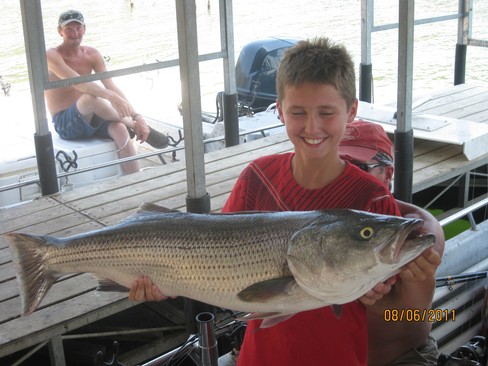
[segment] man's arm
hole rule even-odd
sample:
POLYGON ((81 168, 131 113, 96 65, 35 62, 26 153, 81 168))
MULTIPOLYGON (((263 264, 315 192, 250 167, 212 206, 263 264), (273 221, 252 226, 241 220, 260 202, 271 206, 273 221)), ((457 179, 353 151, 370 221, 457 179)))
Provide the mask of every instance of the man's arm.
MULTIPOLYGON (((115 83, 111 78, 107 78, 102 80, 101 81, 105 88, 112 91, 118 95, 128 103, 130 107, 131 112, 128 116, 134 119, 134 129, 136 133, 138 139, 141 143, 145 141, 148 137, 150 132, 148 125, 143 116, 137 113, 130 103, 128 99, 123 92, 115 83)), ((98 73, 107 71, 103 57, 97 52, 97 55, 94 61, 94 65, 93 67, 94 71, 98 73)))
MULTIPOLYGON (((122 116, 131 116, 134 112, 129 103, 121 96, 112 90, 105 88, 94 82, 88 82, 84 83, 72 85, 72 87, 84 94, 86 94, 102 98, 108 100, 117 112, 122 116)), ((47 51, 47 63, 49 71, 56 75, 60 79, 67 79, 81 76, 80 74, 68 65, 66 63, 60 53, 56 49, 52 48, 47 51)), ((92 59, 90 64, 86 66, 87 70, 87 74, 91 73, 96 61, 98 55, 103 62, 103 59, 97 51, 89 51, 97 53, 88 56, 92 59)), ((101 69, 98 65, 97 69, 101 69)))

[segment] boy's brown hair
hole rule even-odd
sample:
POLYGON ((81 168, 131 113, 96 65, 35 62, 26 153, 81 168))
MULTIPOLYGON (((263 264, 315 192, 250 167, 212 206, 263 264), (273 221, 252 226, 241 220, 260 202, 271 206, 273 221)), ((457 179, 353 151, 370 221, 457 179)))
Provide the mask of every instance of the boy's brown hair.
POLYGON ((329 84, 335 87, 344 99, 348 109, 353 104, 356 98, 356 79, 354 65, 351 57, 345 47, 341 45, 335 44, 327 38, 320 37, 310 40, 303 40, 287 50, 279 66, 276 81, 277 98, 281 102, 285 95, 285 88, 289 86, 298 86, 305 82, 309 82, 321 84, 329 84))

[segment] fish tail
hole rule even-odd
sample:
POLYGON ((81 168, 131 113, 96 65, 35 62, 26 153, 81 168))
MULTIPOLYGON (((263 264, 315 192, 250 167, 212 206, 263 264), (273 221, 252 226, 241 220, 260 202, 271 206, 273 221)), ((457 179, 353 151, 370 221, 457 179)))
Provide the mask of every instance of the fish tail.
POLYGON ((22 306, 22 315, 26 316, 32 313, 37 307, 44 297, 47 292, 59 276, 48 268, 44 260, 45 248, 48 241, 47 237, 43 237, 20 233, 7 233, 6 236, 9 241, 11 253, 16 266, 22 306))

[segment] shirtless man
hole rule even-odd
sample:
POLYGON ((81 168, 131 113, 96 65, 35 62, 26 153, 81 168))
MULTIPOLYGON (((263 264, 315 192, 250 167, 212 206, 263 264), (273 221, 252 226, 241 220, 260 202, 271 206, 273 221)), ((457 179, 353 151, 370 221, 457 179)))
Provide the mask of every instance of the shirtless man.
MULTIPOLYGON (((61 138, 68 140, 72 139, 89 138, 94 136, 113 139, 116 145, 119 158, 134 156, 136 152, 130 137, 135 135, 141 143, 146 142, 156 148, 164 148, 168 146, 168 140, 167 136, 151 128, 140 114, 135 111, 123 93, 110 78, 101 80, 103 86, 96 82, 89 82, 47 90, 45 92, 47 106, 52 117, 55 129, 61 138)), ((77 10, 68 10, 60 15, 58 23, 58 32, 64 41, 58 46, 47 50, 47 61, 50 81, 65 79, 107 71, 103 58, 96 48, 81 45, 86 28, 83 15, 77 10)), ((139 171, 139 165, 136 159, 122 164, 125 175, 139 171)))

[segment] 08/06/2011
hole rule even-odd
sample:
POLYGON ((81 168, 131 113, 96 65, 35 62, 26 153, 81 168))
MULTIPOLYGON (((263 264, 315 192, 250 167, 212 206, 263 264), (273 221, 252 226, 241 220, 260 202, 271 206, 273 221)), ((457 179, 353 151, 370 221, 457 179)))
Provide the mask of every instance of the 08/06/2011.
POLYGON ((422 322, 426 321, 431 322, 454 321, 456 315, 454 309, 450 310, 444 309, 384 309, 384 322, 400 322, 404 321, 409 322, 422 322))

